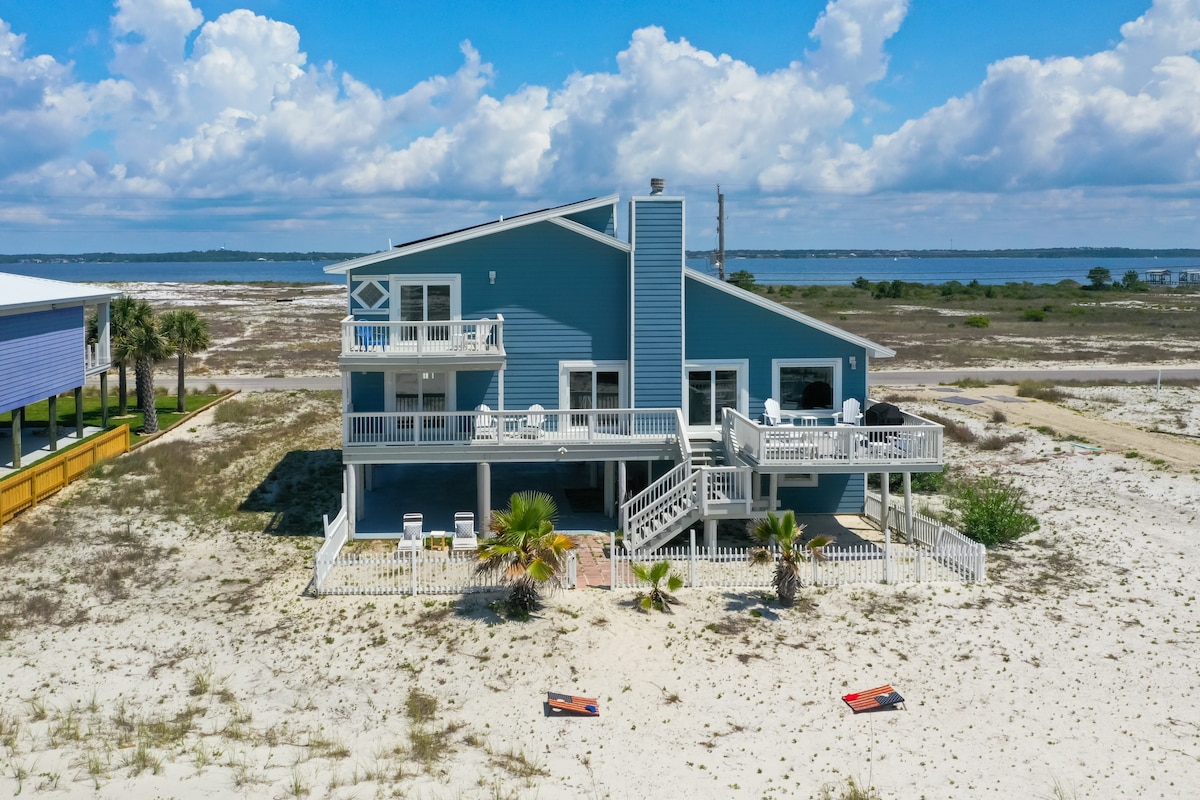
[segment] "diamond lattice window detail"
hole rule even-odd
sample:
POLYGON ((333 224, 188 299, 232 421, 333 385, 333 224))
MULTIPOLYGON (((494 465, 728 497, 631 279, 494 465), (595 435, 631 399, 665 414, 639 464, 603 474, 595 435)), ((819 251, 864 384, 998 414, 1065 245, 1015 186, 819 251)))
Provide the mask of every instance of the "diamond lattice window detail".
POLYGON ((380 301, 386 297, 386 294, 375 281, 365 283, 356 294, 362 304, 368 308, 373 308, 378 305, 380 301))

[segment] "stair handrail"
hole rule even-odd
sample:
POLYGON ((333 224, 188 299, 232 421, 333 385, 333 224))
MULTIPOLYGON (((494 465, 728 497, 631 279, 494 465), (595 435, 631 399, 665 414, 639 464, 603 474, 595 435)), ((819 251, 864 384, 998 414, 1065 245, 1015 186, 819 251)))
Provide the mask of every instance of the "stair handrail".
MULTIPOLYGON (((698 471, 692 469, 690 464, 685 462, 678 465, 621 506, 621 514, 624 524, 624 539, 627 549, 637 549, 656 534, 658 530, 642 531, 646 524, 665 509, 677 504, 686 512, 694 508, 697 502, 698 471)), ((679 518, 677 513, 669 522, 679 518)))

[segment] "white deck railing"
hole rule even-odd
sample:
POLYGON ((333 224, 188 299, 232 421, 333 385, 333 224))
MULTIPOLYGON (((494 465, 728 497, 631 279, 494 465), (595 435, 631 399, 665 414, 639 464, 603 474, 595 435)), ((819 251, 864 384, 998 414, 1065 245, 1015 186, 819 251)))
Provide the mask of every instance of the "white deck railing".
POLYGON ((628 442, 660 442, 677 444, 679 439, 678 414, 676 409, 608 409, 604 410, 568 410, 461 412, 351 412, 343 415, 343 441, 347 447, 388 445, 407 446, 436 445, 501 445, 516 446, 543 445, 555 447, 576 444, 604 444, 628 442))
POLYGON ((85 344, 85 351, 84 355, 85 367, 85 372, 90 372, 107 367, 111 362, 108 341, 103 341, 95 343, 85 344))
MULTIPOLYGON (((934 557, 950 568, 958 570, 967 581, 982 581, 986 579, 986 547, 950 526, 914 512, 912 516, 912 528, 910 533, 902 499, 892 495, 889 499, 888 528, 903 537, 910 543, 918 544, 934 553, 934 557)), ((880 494, 868 491, 866 495, 865 516, 877 524, 881 524, 882 499, 880 494)))
POLYGON ((342 320, 342 355, 370 356, 375 355, 382 357, 400 355, 415 356, 438 355, 504 355, 502 314, 493 319, 406 322, 359 320, 348 317, 342 320))
POLYGON ((316 556, 314 571, 314 587, 317 594, 321 594, 333 562, 348 538, 349 527, 344 499, 343 504, 339 512, 331 522, 326 514, 323 518, 323 525, 325 540, 316 556))
POLYGON ((767 426, 753 421, 733 409, 725 408, 723 421, 727 452, 736 457, 748 458, 760 466, 791 466, 843 464, 863 467, 865 471, 882 471, 889 465, 941 464, 942 458, 943 426, 905 413, 905 424, 898 426, 767 426))
MULTIPOLYGON (((895 544, 886 549, 875 544, 823 548, 824 559, 801 563, 800 578, 804 586, 831 586, 878 583, 904 583, 976 580, 957 566, 960 556, 965 555, 967 548, 950 542, 933 549, 895 544)), ((697 545, 694 531, 689 545, 660 549, 654 552, 622 552, 618 549, 612 552, 610 586, 614 589, 629 589, 645 587, 633 575, 630 565, 634 563, 650 564, 668 559, 688 588, 769 588, 773 586, 773 564, 751 564, 752 547, 708 549, 697 545)))

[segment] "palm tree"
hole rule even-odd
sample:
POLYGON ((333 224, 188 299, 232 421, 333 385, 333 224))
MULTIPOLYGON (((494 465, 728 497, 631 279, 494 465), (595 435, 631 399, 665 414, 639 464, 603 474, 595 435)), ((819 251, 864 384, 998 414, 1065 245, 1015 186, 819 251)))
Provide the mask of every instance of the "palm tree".
POLYGON ((679 574, 670 572, 670 560, 663 560, 650 565, 639 563, 632 563, 631 568, 634 575, 639 581, 650 584, 650 589, 638 594, 638 605, 645 611, 657 609, 666 613, 672 613, 671 604, 682 605, 682 603, 669 592, 678 591, 683 585, 683 579, 679 574), (664 589, 663 583, 664 579, 666 584, 664 589))
POLYGON ((508 509, 493 512, 490 528, 497 535, 483 540, 479 544, 476 574, 502 575, 504 582, 512 584, 507 603, 511 612, 526 616, 537 608, 540 602, 539 585, 557 579, 565 569, 567 554, 575 545, 569 538, 554 529, 557 507, 549 494, 527 491, 511 495, 508 509))
POLYGON ((210 344, 210 340, 207 322, 190 309, 182 309, 168 312, 161 317, 160 326, 177 358, 177 411, 181 413, 185 412, 185 357, 206 350, 210 344))
POLYGON ((796 524, 795 513, 788 509, 781 518, 772 512, 768 512, 767 518, 758 521, 753 530, 754 537, 767 546, 774 542, 779 548, 778 560, 773 552, 766 547, 757 548, 751 552, 751 562, 756 564, 775 563, 773 583, 781 606, 793 606, 800 582, 800 563, 810 560, 822 560, 824 556, 823 549, 834 541, 828 536, 817 536, 805 543, 800 540, 805 526, 796 524))
MULTIPOLYGON (((118 368, 118 401, 117 416, 127 415, 127 367, 132 361, 124 344, 124 340, 130 331, 140 325, 146 316, 153 316, 153 311, 147 302, 129 297, 123 296, 114 299, 110 305, 110 345, 114 359, 118 368)), ((88 335, 93 339, 98 338, 98 332, 89 328, 88 335)))
POLYGON ((173 354, 170 345, 160 329, 158 320, 143 301, 137 301, 145 305, 133 318, 134 324, 124 332, 113 354, 121 362, 133 362, 135 366, 135 377, 138 402, 144 418, 143 432, 147 434, 157 432, 158 424, 155 402, 153 369, 155 362, 163 360, 173 354))

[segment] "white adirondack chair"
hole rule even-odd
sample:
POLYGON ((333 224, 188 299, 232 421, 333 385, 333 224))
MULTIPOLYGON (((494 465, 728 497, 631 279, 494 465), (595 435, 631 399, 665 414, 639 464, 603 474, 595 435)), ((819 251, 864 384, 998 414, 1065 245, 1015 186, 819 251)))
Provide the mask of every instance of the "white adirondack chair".
POLYGON ((777 426, 781 424, 780 404, 775 398, 768 398, 764 401, 763 424, 769 426, 777 426))
POLYGON ((454 517, 455 529, 452 546, 452 550, 456 552, 463 551, 475 551, 478 546, 478 540, 475 528, 475 520, 473 512, 456 512, 454 517))
POLYGON ((423 546, 423 515, 419 513, 405 513, 403 520, 403 537, 397 542, 397 552, 419 552, 423 546))
POLYGON ((521 422, 518 429, 518 435, 522 438, 529 438, 536 439, 544 437, 545 433, 543 427, 545 420, 544 407, 539 404, 535 404, 530 406, 527 413, 521 422))
POLYGON ((497 422, 488 405, 484 404, 480 404, 475 409, 476 413, 474 430, 473 435, 474 440, 481 441, 493 441, 497 440, 497 422))
POLYGON ((858 400, 854 398, 850 398, 845 400, 842 407, 842 411, 837 412, 833 415, 835 424, 840 425, 856 426, 860 424, 863 417, 860 404, 858 400))

